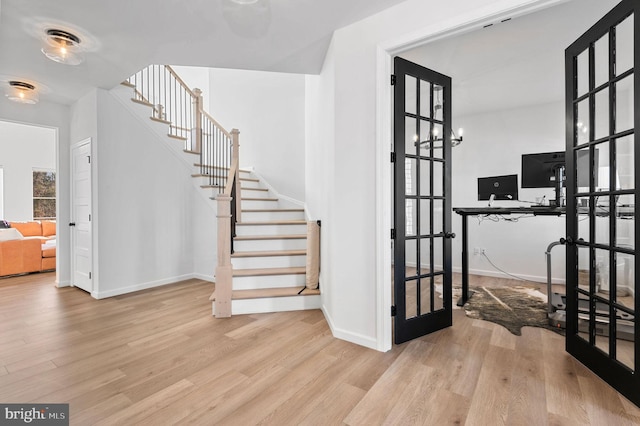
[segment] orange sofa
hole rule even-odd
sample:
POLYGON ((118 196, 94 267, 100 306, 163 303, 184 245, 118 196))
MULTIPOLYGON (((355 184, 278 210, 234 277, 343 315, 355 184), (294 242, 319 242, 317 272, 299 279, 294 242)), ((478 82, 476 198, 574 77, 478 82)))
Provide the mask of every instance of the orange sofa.
POLYGON ((56 248, 47 246, 43 248, 43 244, 50 240, 55 240, 56 234, 56 223, 51 221, 32 221, 30 222, 9 222, 11 226, 22 234, 23 238, 6 241, 0 241, 0 276, 3 276, 52 270, 56 269, 56 248))

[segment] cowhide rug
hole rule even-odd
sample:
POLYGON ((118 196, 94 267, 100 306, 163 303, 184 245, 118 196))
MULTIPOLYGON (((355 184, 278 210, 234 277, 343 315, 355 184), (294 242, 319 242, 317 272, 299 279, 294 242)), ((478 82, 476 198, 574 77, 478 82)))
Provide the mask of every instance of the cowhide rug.
POLYGON ((546 328, 561 333, 563 331, 549 325, 547 319, 547 296, 534 288, 521 286, 513 287, 470 287, 473 294, 463 307, 467 316, 471 318, 484 320, 496 323, 505 327, 514 335, 521 336, 521 327, 528 326, 546 328))

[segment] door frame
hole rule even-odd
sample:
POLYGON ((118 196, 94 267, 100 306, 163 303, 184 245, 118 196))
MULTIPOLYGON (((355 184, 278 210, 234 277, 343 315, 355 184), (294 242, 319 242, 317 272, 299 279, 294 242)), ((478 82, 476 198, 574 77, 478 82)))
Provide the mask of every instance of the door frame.
MULTIPOLYGON (((391 267, 392 255, 390 230, 393 226, 392 215, 393 204, 392 181, 392 163, 390 163, 390 154, 393 150, 393 87, 390 83, 390 77, 393 72, 393 57, 417 46, 481 28, 486 25, 509 17, 513 18, 531 13, 566 2, 568 0, 537 0, 521 1, 513 0, 510 6, 492 4, 480 9, 470 11, 463 15, 458 15, 447 21, 435 23, 419 31, 388 40, 381 40, 376 47, 376 160, 375 164, 376 210, 376 227, 375 236, 376 264, 375 268, 376 284, 376 350, 385 351, 392 349, 392 328, 393 324, 391 315, 392 297, 392 276, 391 267)), ((454 267, 452 271, 459 272, 460 267, 454 267)))
MULTIPOLYGON (((95 160, 93 142, 91 137, 90 137, 70 145, 69 156, 70 161, 69 166, 69 172, 70 176, 69 183, 69 201, 70 215, 69 217, 71 221, 76 220, 73 216, 74 194, 73 190, 74 184, 74 171, 73 160, 74 150, 84 145, 89 145, 89 150, 91 158, 90 177, 91 177, 90 188, 90 203, 91 219, 89 224, 91 237, 91 257, 90 261, 91 265, 91 296, 95 298, 98 293, 97 276, 94 259, 96 258, 96 248, 97 248, 94 223, 96 218, 94 212, 94 199, 93 195, 95 186, 95 160)), ((69 230, 69 257, 70 273, 69 277, 70 283, 73 287, 73 277, 75 269, 74 252, 74 243, 71 230, 69 230)))

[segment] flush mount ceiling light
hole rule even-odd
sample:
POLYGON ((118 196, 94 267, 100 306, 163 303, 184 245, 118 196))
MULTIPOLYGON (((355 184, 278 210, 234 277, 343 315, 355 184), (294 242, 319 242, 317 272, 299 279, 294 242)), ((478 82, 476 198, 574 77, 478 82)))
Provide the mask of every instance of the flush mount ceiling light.
POLYGON ((83 59, 81 55, 81 50, 80 45, 81 41, 79 37, 67 31, 50 28, 45 30, 45 45, 41 50, 48 58, 56 62, 71 65, 77 65, 81 63, 83 59))
POLYGON ((249 5, 257 3, 260 0, 230 0, 234 3, 242 5, 249 5))
POLYGON ((16 102, 28 104, 36 104, 39 99, 38 94, 36 90, 34 85, 24 82, 11 80, 13 81, 8 81, 7 91, 6 95, 8 99, 16 102))

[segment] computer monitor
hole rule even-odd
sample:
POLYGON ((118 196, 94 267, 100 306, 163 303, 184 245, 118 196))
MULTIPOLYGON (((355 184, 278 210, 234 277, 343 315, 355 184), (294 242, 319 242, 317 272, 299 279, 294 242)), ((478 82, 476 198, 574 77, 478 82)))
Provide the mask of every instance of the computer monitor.
MULTIPOLYGON (((565 166, 565 151, 555 152, 528 154, 522 155, 522 188, 537 188, 556 187, 557 183, 558 169, 565 166)), ((587 150, 578 151, 576 168, 578 172, 577 179, 577 187, 589 187, 589 156, 587 150)), ((598 164, 598 149, 594 150, 595 164, 598 164)), ((595 185, 599 184, 595 175, 595 185)), ((566 175, 563 171, 562 176, 566 175)))
POLYGON ((511 175, 496 176, 488 177, 478 178, 478 200, 490 200, 492 194, 496 200, 518 200, 518 183, 517 174, 513 174, 511 175))

